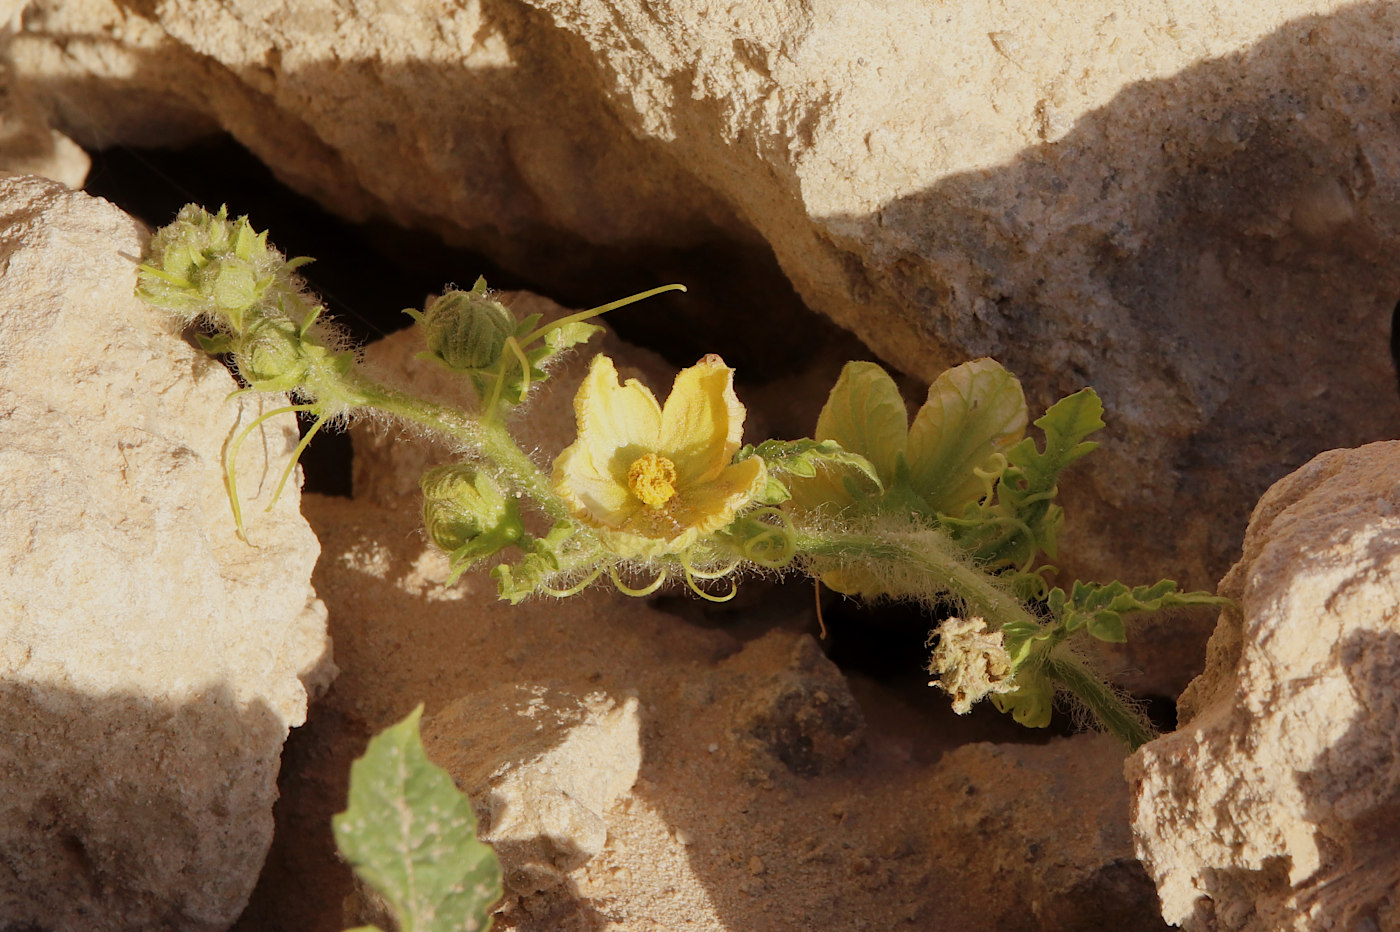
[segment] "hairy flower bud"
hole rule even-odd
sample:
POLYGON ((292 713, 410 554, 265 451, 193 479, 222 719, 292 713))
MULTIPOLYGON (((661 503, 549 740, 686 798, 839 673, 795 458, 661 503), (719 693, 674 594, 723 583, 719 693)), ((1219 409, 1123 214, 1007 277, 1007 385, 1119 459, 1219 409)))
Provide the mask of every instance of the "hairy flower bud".
POLYGON ((453 464, 435 468, 427 472, 419 482, 424 498, 423 513, 425 527, 429 537, 436 545, 453 556, 454 565, 492 554, 520 539, 524 532, 516 500, 505 496, 490 477, 469 465, 453 464))
POLYGON ((239 329, 243 314, 261 299, 268 282, 260 282, 257 272, 247 261, 232 256, 213 260, 200 271, 198 278, 200 288, 208 297, 217 309, 229 318, 235 330, 239 329))
POLYGON ((298 326, 289 319, 258 317, 253 323, 244 337, 236 342, 234 352, 239 374, 251 385, 261 391, 278 391, 291 389, 304 380, 310 367, 306 344, 298 326))
POLYGON ((450 368, 459 371, 480 370, 494 366, 500 359, 505 349, 507 339, 515 333, 518 321, 509 310, 486 294, 484 280, 470 291, 450 291, 430 301, 421 315, 415 315, 423 329, 429 353, 450 368))
POLYGON ((175 221, 158 231, 150 243, 147 262, 140 268, 138 294, 153 304, 175 311, 188 320, 202 317, 220 329, 239 333, 245 326, 245 317, 261 303, 270 286, 277 282, 292 291, 288 272, 306 259, 287 262, 277 250, 267 245, 266 235, 255 232, 246 216, 229 220, 226 207, 213 214, 195 205, 188 205, 180 211, 175 221))

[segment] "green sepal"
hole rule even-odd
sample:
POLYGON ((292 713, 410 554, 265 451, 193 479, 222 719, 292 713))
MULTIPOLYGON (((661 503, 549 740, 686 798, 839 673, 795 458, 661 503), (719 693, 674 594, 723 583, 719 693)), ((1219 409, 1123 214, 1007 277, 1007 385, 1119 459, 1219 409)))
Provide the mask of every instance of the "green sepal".
POLYGON ((351 766, 347 810, 333 817, 332 825, 337 847, 358 876, 387 901, 402 932, 484 932, 492 927, 491 907, 502 895, 502 870, 492 848, 476 839, 477 823, 470 802, 456 787, 450 775, 427 759, 418 730, 424 706, 420 705, 403 720, 372 738, 364 755, 351 766))
POLYGON ((221 332, 211 335, 196 333, 195 338, 202 350, 210 356, 224 355, 234 351, 234 343, 231 337, 226 333, 221 332))
POLYGON ((767 440, 757 445, 746 445, 735 454, 734 462, 740 462, 756 455, 764 460, 769 472, 805 478, 815 478, 819 467, 827 464, 853 471, 867 478, 878 491, 884 486, 873 464, 864 456, 844 449, 838 441, 804 438, 790 441, 767 440))
POLYGON ((1016 689, 1009 692, 990 695, 991 700, 998 711, 1011 714, 1015 721, 1025 727, 1038 728, 1048 727, 1053 710, 1054 684, 1042 671, 1028 667, 1016 671, 1014 678, 1018 685, 1016 689))
POLYGON ((1030 655, 1031 650, 1037 640, 1045 640, 1053 636, 1053 629, 1030 622, 1012 621, 1002 626, 1000 630, 1003 636, 1003 645, 1012 661, 1013 669, 1019 668, 1030 655))
POLYGON ((575 525, 562 521, 555 524, 544 538, 526 537, 519 542, 520 549, 526 552, 524 556, 517 564, 499 564, 492 569, 491 576, 497 582, 498 598, 517 604, 540 591, 547 579, 560 571, 561 567, 559 556, 565 545, 575 532, 575 525))
POLYGON ((580 321, 575 321, 547 330, 543 338, 545 344, 550 350, 548 356, 552 356, 587 341, 597 334, 604 332, 604 327, 580 321))

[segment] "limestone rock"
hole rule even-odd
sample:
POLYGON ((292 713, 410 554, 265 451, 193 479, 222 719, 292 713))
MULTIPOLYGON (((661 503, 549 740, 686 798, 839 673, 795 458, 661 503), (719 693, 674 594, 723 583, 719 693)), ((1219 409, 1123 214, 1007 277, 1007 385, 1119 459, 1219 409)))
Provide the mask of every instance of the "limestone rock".
POLYGON ((1400 441, 1327 452, 1272 487, 1255 508, 1241 559, 1221 584, 1221 593, 1238 601, 1242 613, 1225 612, 1211 641, 1207 668, 1181 698, 1182 728, 1142 748, 1128 763, 1138 849, 1158 887, 1166 920, 1192 930, 1388 929, 1400 924, 1400 865, 1392 842, 1400 826, 1400 498, 1400 441))
POLYGON ((425 749, 474 799, 481 819, 480 837, 491 844, 501 858, 508 896, 527 896, 560 884, 604 849, 608 833, 606 812, 635 782, 640 764, 638 701, 634 695, 619 702, 599 692, 581 697, 542 685, 503 684, 459 700, 428 719, 424 731, 425 749))
POLYGON ((22 11, 29 0, 0 0, 0 170, 20 174, 37 174, 76 188, 83 186, 90 164, 90 158, 77 144, 50 126, 48 117, 27 84, 17 81, 7 55, 10 37, 21 25, 22 11))
POLYGON ((381 215, 486 251, 543 284, 574 285, 595 273, 597 259, 723 237, 769 248, 806 302, 858 333, 880 355, 923 380, 966 358, 993 354, 1023 378, 1035 405, 1092 383, 1106 399, 1112 441, 1067 487, 1078 536, 1061 567, 1099 577, 1175 577, 1196 588, 1227 567, 1252 502, 1268 484, 1318 451, 1394 435, 1400 427, 1386 340, 1400 277, 1389 260, 1399 245, 1400 149, 1391 115, 1390 37, 1400 28, 1400 8, 1340 0, 1084 3, 1079 0, 980 1, 943 7, 920 0, 658 5, 635 0, 525 0, 444 4, 438 0, 362 3, 174 0, 136 6, 111 0, 35 0, 13 45, 18 70, 63 130, 87 144, 174 144, 224 129, 286 180, 352 218, 381 215))
POLYGON ((245 444, 238 463, 253 546, 237 539, 224 487, 222 456, 231 432, 262 410, 256 403, 226 401, 235 384, 224 369, 182 340, 163 315, 134 298, 136 264, 146 237, 138 224, 107 203, 40 179, 14 176, 0 181, 0 487, 0 806, 0 922, 13 927, 65 930, 225 929, 239 915, 255 882, 271 837, 279 754, 288 729, 305 721, 309 692, 323 691, 332 675, 323 608, 308 585, 318 548, 291 488, 270 513, 262 510, 297 434, 290 417, 272 420, 245 444))

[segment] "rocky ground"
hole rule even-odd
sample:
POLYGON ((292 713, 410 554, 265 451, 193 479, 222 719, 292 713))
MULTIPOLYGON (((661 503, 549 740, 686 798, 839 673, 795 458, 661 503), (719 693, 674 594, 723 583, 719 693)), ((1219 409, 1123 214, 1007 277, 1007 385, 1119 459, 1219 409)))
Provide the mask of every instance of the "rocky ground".
MULTIPOLYGON (((627 0, 362 3, 16 0, 0 4, 0 168, 0 263, 0 865, 0 929, 343 929, 369 908, 330 846, 328 817, 343 805, 347 768, 369 736, 423 701, 427 747, 473 797, 508 871, 501 926, 531 930, 811 929, 1386 929, 1399 926, 1395 854, 1400 597, 1399 400, 1392 356, 1400 144, 1392 118, 1394 3, 967 3, 639 4, 627 0), (1135 631, 1128 648, 1100 656, 1126 688, 1180 714, 1177 729, 1131 756, 1093 734, 1025 732, 986 708, 960 719, 923 683, 922 618, 855 614, 827 593, 832 635, 822 639, 810 588, 755 578, 719 610, 669 593, 637 600, 600 586, 572 599, 505 606, 479 574, 445 587, 446 565, 418 531, 416 475, 444 455, 376 424, 354 430, 354 497, 291 493, 263 511, 296 437, 291 418, 268 421, 238 457, 252 546, 233 534, 221 468, 229 437, 263 410, 176 327, 131 296, 147 230, 123 209, 76 190, 110 146, 177 146, 217 137, 236 140, 299 194, 374 231, 386 257, 474 248, 497 274, 583 307, 677 277, 692 288, 602 347, 652 387, 716 348, 737 368, 752 438, 806 434, 843 358, 873 355, 897 370, 910 399, 944 366, 992 354, 1023 378, 1033 411, 1087 383, 1106 400, 1106 445, 1061 489, 1069 514, 1061 575, 1220 586, 1239 610, 1187 614, 1135 631)), ((578 356, 519 425, 542 463, 570 441, 578 356)), ((377 372, 425 392, 451 394, 401 333, 366 348, 377 372)), ((560 305, 521 291, 515 307, 559 314, 560 305)))

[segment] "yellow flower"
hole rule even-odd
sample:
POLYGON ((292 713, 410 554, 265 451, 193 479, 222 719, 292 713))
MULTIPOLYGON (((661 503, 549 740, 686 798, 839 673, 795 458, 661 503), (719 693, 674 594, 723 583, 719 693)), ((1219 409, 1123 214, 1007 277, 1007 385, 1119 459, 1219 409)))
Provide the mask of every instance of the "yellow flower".
POLYGON ((734 465, 730 462, 740 445, 745 409, 733 391, 733 373, 716 354, 679 373, 663 408, 649 389, 634 379, 620 385, 616 369, 609 357, 597 355, 574 401, 579 438, 554 461, 554 487, 576 518, 595 529, 606 548, 625 558, 647 558, 681 552, 701 537, 727 526, 767 483, 763 459, 754 456, 734 465))

